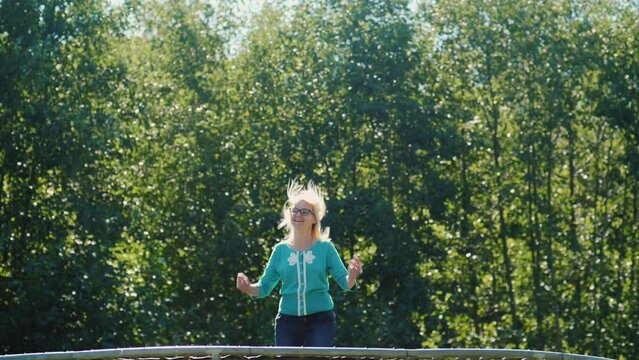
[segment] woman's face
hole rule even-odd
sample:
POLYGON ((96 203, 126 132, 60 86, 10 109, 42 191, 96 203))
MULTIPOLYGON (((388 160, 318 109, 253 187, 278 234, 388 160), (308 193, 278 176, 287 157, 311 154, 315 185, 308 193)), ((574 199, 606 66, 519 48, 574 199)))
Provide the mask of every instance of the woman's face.
POLYGON ((310 204, 303 200, 299 200, 293 204, 293 206, 290 210, 291 220, 293 227, 297 230, 306 230, 310 231, 313 225, 316 221, 316 219, 313 208, 310 204))

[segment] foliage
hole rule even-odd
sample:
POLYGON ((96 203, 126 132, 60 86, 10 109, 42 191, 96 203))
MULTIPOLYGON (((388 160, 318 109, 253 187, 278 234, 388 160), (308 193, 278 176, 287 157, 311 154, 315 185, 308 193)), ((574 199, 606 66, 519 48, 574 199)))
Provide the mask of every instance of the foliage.
POLYGON ((68 1, 0 1, 0 350, 4 353, 173 344, 272 344, 277 295, 255 302, 235 291, 234 275, 241 270, 257 280, 274 244, 283 236, 277 227, 289 179, 313 180, 327 190, 330 233, 344 259, 359 253, 366 268, 356 293, 333 291, 338 317, 339 346, 398 347, 517 347, 631 358, 639 356, 639 236, 639 140, 637 6, 613 0, 603 2, 484 0, 410 2, 401 0, 269 2, 245 24, 234 12, 234 2, 185 0, 112 3, 96 0, 68 1))

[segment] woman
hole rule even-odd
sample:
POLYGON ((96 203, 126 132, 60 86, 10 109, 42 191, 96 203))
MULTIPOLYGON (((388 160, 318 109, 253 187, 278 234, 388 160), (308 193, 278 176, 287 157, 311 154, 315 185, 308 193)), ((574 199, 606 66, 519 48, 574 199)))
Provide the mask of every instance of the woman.
POLYGON ((282 282, 279 310, 275 322, 275 346, 285 346, 331 347, 334 343, 336 324, 333 301, 329 293, 328 274, 330 274, 340 287, 345 290, 352 289, 362 271, 362 264, 357 256, 353 257, 347 270, 333 245, 328 238, 328 229, 322 230, 321 222, 326 210, 322 191, 310 181, 305 189, 295 181, 291 181, 287 189, 288 199, 284 207, 279 228, 286 227, 286 235, 282 241, 275 246, 262 276, 257 283, 252 284, 244 273, 237 273, 236 287, 242 292, 254 297, 261 298, 266 297, 280 281, 282 282))

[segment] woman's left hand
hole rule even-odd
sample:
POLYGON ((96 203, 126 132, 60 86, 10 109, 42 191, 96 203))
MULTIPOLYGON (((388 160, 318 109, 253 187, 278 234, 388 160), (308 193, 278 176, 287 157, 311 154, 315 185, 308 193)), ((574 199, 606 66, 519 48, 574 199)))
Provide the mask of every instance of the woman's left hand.
POLYGON ((351 288, 354 286, 357 279, 361 274, 362 272, 362 264, 358 256, 356 254, 351 260, 348 269, 348 287, 351 288))

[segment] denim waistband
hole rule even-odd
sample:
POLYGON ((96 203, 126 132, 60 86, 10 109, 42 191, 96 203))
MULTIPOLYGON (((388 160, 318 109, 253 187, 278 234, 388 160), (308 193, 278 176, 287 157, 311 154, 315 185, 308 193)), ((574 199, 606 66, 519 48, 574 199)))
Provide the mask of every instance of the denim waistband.
POLYGON ((313 320, 320 319, 328 317, 334 317, 334 310, 332 309, 330 310, 317 312, 312 314, 299 316, 295 315, 291 315, 279 313, 277 314, 277 318, 285 318, 283 317, 297 319, 313 320))

